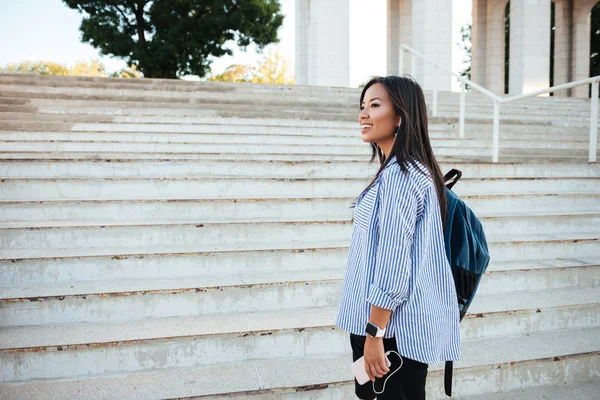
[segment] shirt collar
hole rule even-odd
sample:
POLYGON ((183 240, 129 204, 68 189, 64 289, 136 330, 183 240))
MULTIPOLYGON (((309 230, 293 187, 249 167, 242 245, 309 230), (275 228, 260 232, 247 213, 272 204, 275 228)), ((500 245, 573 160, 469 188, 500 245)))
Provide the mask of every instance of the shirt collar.
POLYGON ((395 155, 391 157, 389 162, 384 169, 386 169, 390 167, 393 163, 397 163, 396 155, 395 155))

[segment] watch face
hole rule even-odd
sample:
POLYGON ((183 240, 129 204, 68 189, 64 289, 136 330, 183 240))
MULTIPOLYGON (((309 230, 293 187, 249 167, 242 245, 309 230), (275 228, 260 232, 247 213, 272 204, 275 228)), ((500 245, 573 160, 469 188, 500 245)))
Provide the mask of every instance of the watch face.
POLYGON ((377 337, 376 336, 378 329, 375 325, 369 322, 366 327, 366 331, 370 336, 375 337, 377 337))

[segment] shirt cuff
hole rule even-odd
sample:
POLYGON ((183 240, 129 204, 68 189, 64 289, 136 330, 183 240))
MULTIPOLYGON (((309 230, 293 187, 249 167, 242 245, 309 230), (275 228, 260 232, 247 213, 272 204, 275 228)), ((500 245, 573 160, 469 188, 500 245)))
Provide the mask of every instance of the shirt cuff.
POLYGON ((388 310, 393 311, 401 304, 390 296, 381 290, 376 284, 372 283, 369 288, 367 297, 367 301, 373 305, 388 310))

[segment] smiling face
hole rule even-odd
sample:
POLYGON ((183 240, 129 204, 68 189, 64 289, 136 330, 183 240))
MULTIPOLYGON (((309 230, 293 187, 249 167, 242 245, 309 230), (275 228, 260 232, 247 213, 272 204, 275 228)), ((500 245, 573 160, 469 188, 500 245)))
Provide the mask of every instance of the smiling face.
POLYGON ((381 147, 390 142, 393 142, 395 133, 400 119, 395 112, 393 106, 392 101, 385 86, 381 83, 375 83, 366 90, 365 94, 360 107, 359 120, 361 127, 362 138, 363 142, 376 143, 381 147), (372 126, 365 129, 366 123, 372 126))

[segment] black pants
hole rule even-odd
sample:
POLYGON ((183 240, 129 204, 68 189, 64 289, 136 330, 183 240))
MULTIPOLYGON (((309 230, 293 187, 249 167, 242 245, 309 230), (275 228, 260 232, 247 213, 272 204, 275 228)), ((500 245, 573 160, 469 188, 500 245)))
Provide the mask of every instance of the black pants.
MULTIPOLYGON (((355 379, 355 393, 359 399, 398 400, 425 400, 426 396, 425 391, 426 379, 428 371, 428 365, 402 356, 403 363, 402 367, 388 379, 385 386, 385 390, 381 395, 376 395, 373 389, 373 382, 369 381, 365 384, 360 386, 355 379)), ((364 345, 366 340, 366 336, 350 334, 350 338, 353 354, 353 361, 355 361, 364 355, 364 345)), ((400 360, 397 354, 391 353, 388 357, 391 363, 390 372, 382 378, 375 378, 375 390, 380 393, 383 389, 383 384, 388 375, 397 369, 400 364, 400 360)), ((383 338, 385 352, 392 350, 398 352, 397 348, 395 338, 383 338)))

